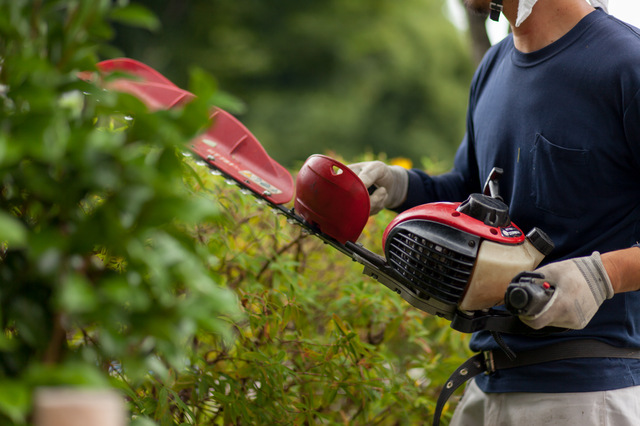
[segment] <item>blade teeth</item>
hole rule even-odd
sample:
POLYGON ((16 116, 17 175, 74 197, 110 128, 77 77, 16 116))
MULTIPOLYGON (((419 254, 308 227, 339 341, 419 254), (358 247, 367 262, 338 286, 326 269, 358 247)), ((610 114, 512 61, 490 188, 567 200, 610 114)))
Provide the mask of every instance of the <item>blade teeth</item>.
MULTIPOLYGON (((236 185, 240 187, 240 192, 244 195, 251 195, 256 197, 256 203, 259 205, 271 205, 268 201, 261 198, 251 190, 242 186, 233 179, 226 176, 223 172, 212 166, 202 159, 199 158, 195 161, 196 165, 206 165, 210 167, 209 173, 213 175, 226 177, 224 181, 227 185, 236 185)), ((271 208, 271 212, 275 215, 283 215, 285 214, 276 208, 271 208)), ((193 153, 182 151, 183 155, 187 157, 191 157, 193 153)), ((265 191, 261 194, 267 197, 272 195, 270 191, 265 191)), ((213 156, 210 155, 206 158, 211 161, 216 161, 213 156)), ((298 224, 295 220, 288 223, 298 224)), ((250 182, 244 181, 248 184, 250 182)), ((292 219, 288 219, 289 222, 292 219)))

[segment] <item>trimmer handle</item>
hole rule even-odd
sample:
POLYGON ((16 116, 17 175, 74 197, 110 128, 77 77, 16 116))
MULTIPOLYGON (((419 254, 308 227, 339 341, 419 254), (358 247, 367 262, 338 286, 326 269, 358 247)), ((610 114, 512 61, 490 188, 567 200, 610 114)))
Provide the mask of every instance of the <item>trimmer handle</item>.
POLYGON ((525 315, 530 316, 538 314, 550 300, 554 293, 555 289, 545 278, 543 274, 535 272, 521 272, 512 280, 507 289, 505 295, 505 302, 506 308, 512 315, 525 315))

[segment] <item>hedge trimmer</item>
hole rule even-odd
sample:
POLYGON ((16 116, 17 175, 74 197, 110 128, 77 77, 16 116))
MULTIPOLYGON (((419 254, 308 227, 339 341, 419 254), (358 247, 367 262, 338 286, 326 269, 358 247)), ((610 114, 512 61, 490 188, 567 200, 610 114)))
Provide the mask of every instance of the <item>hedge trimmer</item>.
MULTIPOLYGON (((483 194, 473 194, 463 203, 429 203, 403 212, 390 223, 383 235, 384 257, 376 254, 356 242, 367 221, 370 207, 368 190, 350 169, 334 159, 321 155, 312 155, 298 173, 295 189, 292 176, 286 169, 271 158, 251 132, 230 114, 220 109, 212 111, 213 126, 189 143, 189 148, 199 164, 208 166, 213 174, 219 175, 273 209, 278 214, 364 266, 363 273, 384 285, 420 310, 450 320, 452 328, 467 333, 483 330, 508 333, 547 334, 551 329, 533 330, 520 321, 516 314, 531 314, 541 309, 555 290, 534 273, 517 274, 522 271, 533 270, 553 248, 553 242, 536 227, 526 235, 510 220, 507 207, 499 196, 497 183, 502 171, 496 168, 487 179, 483 194), (516 279, 509 285, 505 298, 508 310, 488 309, 474 311, 466 309, 465 299, 482 299, 486 289, 499 283, 509 283, 516 274, 516 279), (284 206, 295 197, 293 209, 284 206)), ((106 89, 126 92, 138 96, 151 110, 166 109, 187 103, 194 95, 179 88, 152 68, 131 59, 116 59, 98 63, 100 73, 122 72, 131 75, 134 79, 116 78, 105 84, 106 89)), ((90 79, 90 73, 80 73, 81 78, 90 79)))

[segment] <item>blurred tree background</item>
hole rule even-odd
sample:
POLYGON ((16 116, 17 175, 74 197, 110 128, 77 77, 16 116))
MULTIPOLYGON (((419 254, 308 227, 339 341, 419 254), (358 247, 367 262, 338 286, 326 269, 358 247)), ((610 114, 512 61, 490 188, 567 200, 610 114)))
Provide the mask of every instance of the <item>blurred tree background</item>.
POLYGON ((162 29, 154 33, 144 29, 118 26, 114 43, 127 56, 152 66, 184 88, 189 66, 196 65, 212 73, 219 81, 219 87, 243 100, 243 107, 234 111, 276 160, 287 166, 294 166, 312 154, 331 150, 349 158, 364 152, 385 153, 390 157, 407 157, 420 166, 424 157, 449 164, 463 134, 469 84, 474 67, 466 37, 444 16, 445 0, 135 0, 151 10, 159 17, 162 29))

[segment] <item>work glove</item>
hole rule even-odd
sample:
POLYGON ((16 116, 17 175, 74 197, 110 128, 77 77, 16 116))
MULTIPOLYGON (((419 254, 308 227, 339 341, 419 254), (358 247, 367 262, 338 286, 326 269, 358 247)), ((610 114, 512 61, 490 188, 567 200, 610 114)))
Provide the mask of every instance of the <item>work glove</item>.
POLYGON ((378 188, 370 195, 370 215, 375 215, 384 208, 394 208, 400 206, 406 199, 408 188, 408 174, 407 170, 399 166, 389 166, 380 161, 373 161, 371 162, 364 162, 348 165, 349 168, 357 174, 367 189, 374 185, 378 188))
POLYGON ((555 292, 549 301, 538 314, 531 316, 520 316, 521 321, 535 329, 551 326, 573 329, 581 329, 585 327, 595 314, 604 300, 612 298, 614 294, 613 288, 598 252, 594 252, 591 256, 571 259, 550 264, 536 270, 544 275, 544 279, 551 285, 555 287, 555 292))

